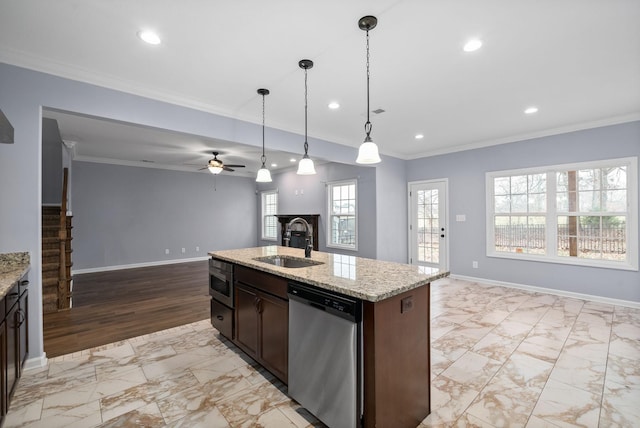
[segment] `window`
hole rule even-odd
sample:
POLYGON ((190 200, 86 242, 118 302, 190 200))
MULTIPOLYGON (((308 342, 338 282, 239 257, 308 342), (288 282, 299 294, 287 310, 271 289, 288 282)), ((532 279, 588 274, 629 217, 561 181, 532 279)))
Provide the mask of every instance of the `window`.
POLYGON ((277 202, 278 196, 277 191, 266 191, 262 193, 262 239, 276 241, 277 239, 277 219, 275 216, 277 212, 277 202))
POLYGON ((504 257, 613 268, 638 270, 637 157, 512 171, 487 172, 487 256, 504 257))
POLYGON ((327 246, 332 247, 357 250, 357 180, 328 183, 329 222, 328 233, 327 246))

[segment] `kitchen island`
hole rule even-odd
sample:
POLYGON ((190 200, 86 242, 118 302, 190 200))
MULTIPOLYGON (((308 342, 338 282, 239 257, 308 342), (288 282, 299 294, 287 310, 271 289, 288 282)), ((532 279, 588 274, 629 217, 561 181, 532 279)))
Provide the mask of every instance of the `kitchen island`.
POLYGON ((309 266, 295 267, 280 266, 285 259, 303 263, 304 250, 277 246, 269 246, 235 250, 215 251, 209 253, 212 258, 233 264, 234 268, 235 306, 233 310, 234 328, 230 338, 236 344, 284 382, 288 384, 288 309, 287 284, 293 282, 310 286, 316 289, 355 299, 361 306, 362 314, 359 329, 362 347, 359 365, 361 376, 362 421, 364 427, 416 427, 430 412, 430 337, 429 284, 433 281, 447 276, 449 272, 403 264, 322 252, 312 252, 309 266))

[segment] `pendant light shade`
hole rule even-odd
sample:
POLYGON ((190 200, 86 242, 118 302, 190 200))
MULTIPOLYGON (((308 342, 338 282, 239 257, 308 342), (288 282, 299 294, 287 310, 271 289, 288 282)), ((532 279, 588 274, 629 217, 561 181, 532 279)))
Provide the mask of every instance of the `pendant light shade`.
POLYGON ((361 30, 366 31, 366 64, 367 86, 367 120, 365 124, 365 130, 366 134, 364 142, 360 146, 356 162, 360 164, 375 164, 381 162, 377 146, 372 140, 370 136, 372 127, 369 116, 370 112, 369 87, 370 74, 369 67, 369 31, 376 27, 377 23, 377 18, 373 16, 365 16, 358 21, 358 25, 361 30))
POLYGON ((265 165, 266 160, 265 151, 265 96, 271 92, 267 89, 261 89, 256 90, 258 94, 262 95, 262 154, 261 159, 262 165, 257 174, 256 182, 271 182, 272 180, 270 172, 265 165))
POLYGON ((223 168, 218 166, 209 166, 208 169, 212 174, 220 174, 223 170, 223 168))
POLYGON ((299 175, 312 175, 316 174, 316 173, 313 161, 309 158, 308 153, 307 128, 307 115, 308 105, 307 100, 308 96, 307 89, 307 70, 313 67, 313 61, 307 59, 299 60, 299 67, 304 69, 305 77, 305 130, 304 153, 303 158, 299 161, 297 173, 299 175))

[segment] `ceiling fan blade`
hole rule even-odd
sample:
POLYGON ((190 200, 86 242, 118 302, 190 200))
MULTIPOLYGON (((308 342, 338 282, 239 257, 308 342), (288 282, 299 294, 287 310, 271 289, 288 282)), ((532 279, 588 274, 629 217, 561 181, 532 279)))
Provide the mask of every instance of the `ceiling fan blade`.
POLYGON ((206 167, 199 168, 198 171, 208 169, 208 166, 204 166, 206 167))
POLYGON ((245 165, 233 164, 224 164, 225 167, 231 167, 236 168, 245 167, 245 165))
POLYGON ((225 165, 222 167, 224 171, 234 172, 233 171, 235 170, 225 165))

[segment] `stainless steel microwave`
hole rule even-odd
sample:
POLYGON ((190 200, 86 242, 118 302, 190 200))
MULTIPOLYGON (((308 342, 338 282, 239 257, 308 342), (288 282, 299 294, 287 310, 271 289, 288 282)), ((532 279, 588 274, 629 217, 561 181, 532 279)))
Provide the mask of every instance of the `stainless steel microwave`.
POLYGON ((219 302, 230 308, 234 308, 234 297, 233 274, 233 264, 213 258, 209 260, 209 275, 210 279, 209 284, 209 292, 212 297, 219 302))

